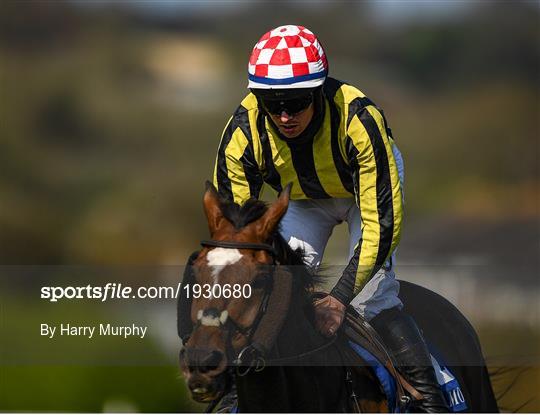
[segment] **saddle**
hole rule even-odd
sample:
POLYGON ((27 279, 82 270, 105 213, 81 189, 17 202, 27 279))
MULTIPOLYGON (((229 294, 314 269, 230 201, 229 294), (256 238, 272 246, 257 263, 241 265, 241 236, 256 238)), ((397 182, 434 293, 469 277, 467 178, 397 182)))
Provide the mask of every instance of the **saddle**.
POLYGON ((365 349, 381 362, 394 378, 396 382, 397 393, 396 396, 396 407, 406 405, 410 399, 405 391, 415 400, 419 400, 423 398, 419 392, 403 378, 393 363, 391 356, 380 336, 371 325, 350 306, 348 306, 342 329, 346 337, 351 341, 359 345, 365 349))

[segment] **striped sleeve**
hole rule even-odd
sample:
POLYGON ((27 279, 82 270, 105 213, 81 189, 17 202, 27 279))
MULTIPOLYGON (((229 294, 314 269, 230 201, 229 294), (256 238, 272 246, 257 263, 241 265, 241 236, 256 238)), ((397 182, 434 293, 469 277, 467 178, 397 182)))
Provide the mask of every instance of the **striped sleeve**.
POLYGON ((247 109, 240 106, 227 124, 223 132, 215 164, 213 182, 221 196, 238 204, 242 204, 250 198, 258 198, 263 184, 263 179, 254 155, 252 131, 247 109))
POLYGON ((386 123, 381 112, 373 105, 366 106, 352 102, 350 109, 353 114, 349 117, 347 151, 350 164, 353 170, 353 178, 356 198, 361 217, 362 235, 356 246, 354 254, 333 291, 332 295, 345 304, 349 303, 361 290, 369 280, 385 263, 399 243, 403 212, 402 191, 396 162, 392 149, 392 141, 388 136, 386 123))

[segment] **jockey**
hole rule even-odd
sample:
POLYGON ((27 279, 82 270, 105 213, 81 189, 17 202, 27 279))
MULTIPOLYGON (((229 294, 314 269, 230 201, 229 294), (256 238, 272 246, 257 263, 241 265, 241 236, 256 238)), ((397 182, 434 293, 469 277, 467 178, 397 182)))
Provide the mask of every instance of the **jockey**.
POLYGON ((426 344, 413 319, 402 311, 403 305, 398 297, 399 285, 393 270, 393 254, 400 240, 403 210, 403 161, 382 111, 358 89, 344 82, 328 77, 328 63, 323 47, 312 32, 301 26, 287 25, 278 27, 263 35, 253 49, 248 66, 250 92, 244 99, 224 129, 215 165, 214 184, 221 196, 240 204, 251 198, 258 198, 264 182, 279 192, 289 181, 293 183, 288 210, 281 221, 279 231, 293 249, 303 248, 307 264, 315 268, 320 264, 326 245, 334 227, 343 221, 347 222, 350 236, 349 262, 331 293, 315 303, 316 325, 323 335, 333 336, 343 322, 346 306, 350 303, 379 332, 407 380, 423 395, 424 399, 414 403, 420 412, 450 412, 437 382, 426 344))

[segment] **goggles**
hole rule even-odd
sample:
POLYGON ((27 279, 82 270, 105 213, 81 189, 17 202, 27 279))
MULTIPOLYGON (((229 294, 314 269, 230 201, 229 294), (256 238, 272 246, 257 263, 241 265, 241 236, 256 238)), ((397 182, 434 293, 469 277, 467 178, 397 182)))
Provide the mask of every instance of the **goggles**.
POLYGON ((283 111, 292 116, 298 114, 307 109, 309 105, 313 103, 313 93, 309 93, 309 94, 302 97, 295 98, 291 99, 275 99, 261 98, 260 101, 263 107, 269 114, 276 115, 281 115, 283 111))

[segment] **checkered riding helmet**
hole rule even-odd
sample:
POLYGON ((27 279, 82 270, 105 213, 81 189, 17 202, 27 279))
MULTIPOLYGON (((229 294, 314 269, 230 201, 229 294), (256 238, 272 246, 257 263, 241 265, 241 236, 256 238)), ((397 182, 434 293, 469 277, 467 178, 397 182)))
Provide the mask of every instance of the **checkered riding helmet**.
POLYGON ((253 49, 248 65, 249 81, 248 88, 257 89, 282 89, 313 88, 323 84, 328 72, 328 65, 325 53, 322 46, 314 34, 303 26, 287 25, 278 27, 263 35, 253 49))

